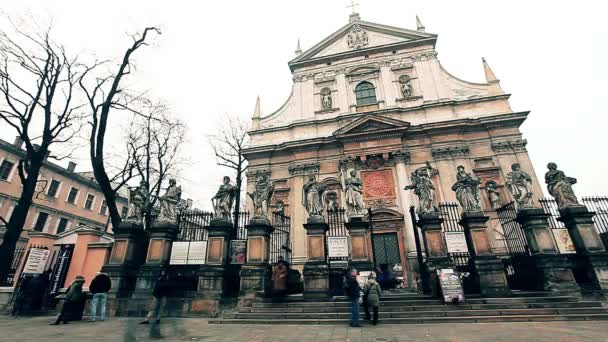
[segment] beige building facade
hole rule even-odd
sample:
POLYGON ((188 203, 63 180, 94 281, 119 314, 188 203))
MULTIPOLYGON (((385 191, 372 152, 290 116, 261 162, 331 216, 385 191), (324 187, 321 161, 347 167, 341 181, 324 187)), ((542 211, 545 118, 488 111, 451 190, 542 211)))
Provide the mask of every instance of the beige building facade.
POLYGON ((363 183, 363 198, 366 206, 372 209, 377 234, 396 233, 399 253, 407 286, 413 286, 416 272, 414 230, 409 212, 411 206, 418 206, 418 200, 412 191, 403 189, 410 184, 410 173, 428 163, 439 172, 433 178, 438 202, 457 202, 451 187, 456 181, 456 169, 459 164, 482 181, 482 207, 491 220, 488 227, 494 249, 503 248, 501 228, 486 189, 487 182, 495 182, 502 201, 510 201, 504 182, 512 164, 517 163, 532 176, 534 199, 542 193, 526 149, 526 142, 519 128, 530 112, 514 111, 509 104, 509 97, 484 59, 482 65, 487 82, 477 83, 465 81, 449 73, 441 64, 435 46, 438 36, 428 33, 418 19, 416 31, 363 21, 358 14, 352 14, 347 24, 306 51, 301 51, 299 43, 295 58, 288 63, 294 77, 291 95, 279 109, 267 115, 262 114, 259 99, 252 119, 251 144, 244 154, 250 164, 247 188, 251 193, 256 172, 269 173, 275 188, 272 204, 274 208, 282 207, 291 219, 291 242, 293 262, 297 267, 305 262, 307 249, 304 227, 307 215, 302 203, 302 188, 311 173, 326 186, 324 201, 325 206, 335 206, 333 198, 337 198, 338 206, 345 207, 342 182, 353 169, 363 183))

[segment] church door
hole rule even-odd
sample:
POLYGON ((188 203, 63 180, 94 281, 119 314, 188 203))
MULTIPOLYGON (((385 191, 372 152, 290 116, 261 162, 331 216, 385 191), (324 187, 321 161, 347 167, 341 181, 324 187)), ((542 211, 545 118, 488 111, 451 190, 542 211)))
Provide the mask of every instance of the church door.
POLYGON ((392 270, 395 265, 401 265, 401 261, 399 249, 397 233, 395 232, 374 234, 372 236, 374 256, 374 260, 377 267, 386 267, 381 265, 386 265, 392 270))

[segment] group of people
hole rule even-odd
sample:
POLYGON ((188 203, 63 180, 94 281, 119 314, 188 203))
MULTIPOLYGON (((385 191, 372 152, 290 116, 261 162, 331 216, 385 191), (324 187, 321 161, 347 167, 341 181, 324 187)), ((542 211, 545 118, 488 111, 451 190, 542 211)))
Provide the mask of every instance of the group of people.
POLYGON ((380 284, 376 281, 374 273, 370 273, 362 287, 358 278, 358 271, 352 268, 344 278, 343 283, 345 293, 350 302, 351 317, 350 324, 351 327, 361 327, 360 322, 360 305, 363 304, 365 315, 365 320, 371 321, 373 325, 378 325, 378 318, 379 304, 382 293, 380 284), (370 308, 372 315, 370 316, 370 308))
MULTIPOLYGON (((68 287, 64 301, 59 313, 52 324, 57 325, 61 323, 67 324, 71 320, 81 320, 87 296, 83 289, 85 279, 81 276, 77 276, 70 286, 68 287)), ((89 292, 91 296, 89 317, 89 321, 94 322, 97 320, 104 321, 106 318, 106 310, 107 294, 111 288, 111 280, 106 273, 98 272, 89 285, 89 292)))
POLYGON ((18 317, 30 315, 32 311, 38 310, 42 306, 44 298, 44 294, 49 282, 49 273, 45 271, 45 273, 33 275, 29 274, 24 275, 20 282, 14 298, 11 312, 11 316, 18 317))

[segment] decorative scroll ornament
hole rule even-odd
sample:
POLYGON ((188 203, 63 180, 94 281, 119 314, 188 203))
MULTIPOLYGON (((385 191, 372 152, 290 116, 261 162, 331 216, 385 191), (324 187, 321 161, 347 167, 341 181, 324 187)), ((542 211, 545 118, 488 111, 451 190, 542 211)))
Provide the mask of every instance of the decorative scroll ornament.
POLYGON ((362 29, 359 24, 354 24, 347 36, 347 43, 349 48, 355 49, 359 49, 364 47, 368 45, 369 39, 366 31, 362 29))

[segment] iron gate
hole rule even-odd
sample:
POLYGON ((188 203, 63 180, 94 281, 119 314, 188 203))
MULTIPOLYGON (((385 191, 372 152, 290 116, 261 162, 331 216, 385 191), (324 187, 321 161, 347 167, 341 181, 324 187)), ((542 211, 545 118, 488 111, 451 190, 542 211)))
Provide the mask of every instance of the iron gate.
POLYGON ((272 215, 272 222, 274 229, 270 237, 270 261, 272 265, 278 261, 279 256, 282 256, 284 261, 292 262, 291 257, 292 252, 290 238, 290 217, 287 216, 280 212, 274 212, 272 215))
POLYGON ((26 251, 27 241, 17 241, 14 252, 10 267, 5 279, 0 279, 0 286, 13 286, 16 281, 15 276, 17 274, 19 266, 24 256, 26 251))
MULTIPOLYGON (((335 296, 339 296, 344 295, 343 286, 343 277, 348 266, 348 257, 329 257, 328 255, 327 259, 330 271, 330 295, 335 296)), ((331 237, 348 237, 348 233, 345 224, 345 209, 341 208, 331 209, 326 211, 326 217, 329 229, 326 235, 325 247, 327 256, 327 251, 328 239, 331 237)))

